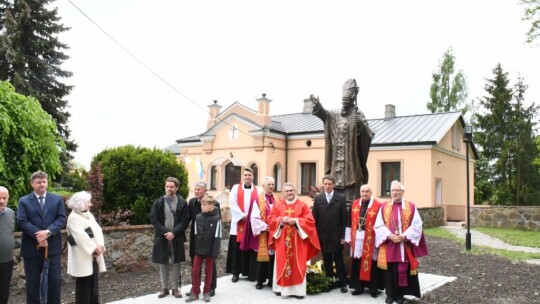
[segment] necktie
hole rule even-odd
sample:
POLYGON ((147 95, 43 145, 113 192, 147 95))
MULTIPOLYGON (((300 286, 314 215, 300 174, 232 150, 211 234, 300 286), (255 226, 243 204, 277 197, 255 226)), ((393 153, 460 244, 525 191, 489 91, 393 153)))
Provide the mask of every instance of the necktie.
POLYGON ((39 197, 39 202, 42 209, 43 211, 44 205, 44 197, 42 196, 39 197))

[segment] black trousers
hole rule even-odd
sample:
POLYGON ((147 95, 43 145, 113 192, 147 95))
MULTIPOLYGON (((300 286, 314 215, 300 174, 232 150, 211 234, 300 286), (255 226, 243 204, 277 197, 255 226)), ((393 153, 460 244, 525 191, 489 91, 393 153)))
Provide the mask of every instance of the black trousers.
POLYGON ((370 281, 361 281, 360 278, 361 263, 361 259, 352 258, 352 262, 351 267, 350 284, 350 288, 361 290, 365 288, 369 288, 370 292, 375 292, 379 289, 384 289, 384 278, 380 274, 380 270, 377 266, 377 262, 372 260, 371 270, 370 275, 370 281))
POLYGON ((8 261, 10 262, 0 263, 0 304, 7 304, 9 299, 9 295, 10 283, 12 275, 13 267, 13 260, 8 261))
POLYGON ((98 267, 97 262, 93 262, 93 274, 89 276, 76 278, 75 299, 75 304, 99 304, 98 281, 98 267))
POLYGON ((257 262, 258 273, 257 274, 257 284, 262 285, 268 278, 268 284, 271 285, 273 281, 273 271, 274 265, 275 255, 270 255, 270 261, 268 262, 257 262))
POLYGON ((398 263, 393 263, 389 262, 388 267, 385 273, 385 280, 386 294, 387 296, 395 299, 402 296, 407 295, 412 295, 418 298, 421 298, 418 275, 410 275, 410 269, 407 270, 407 286, 403 287, 398 286, 398 263))
POLYGON ((347 282, 342 250, 338 252, 322 252, 325 271, 327 277, 335 277, 336 275, 333 270, 333 264, 335 263, 336 267, 338 282, 339 287, 346 287, 347 282))

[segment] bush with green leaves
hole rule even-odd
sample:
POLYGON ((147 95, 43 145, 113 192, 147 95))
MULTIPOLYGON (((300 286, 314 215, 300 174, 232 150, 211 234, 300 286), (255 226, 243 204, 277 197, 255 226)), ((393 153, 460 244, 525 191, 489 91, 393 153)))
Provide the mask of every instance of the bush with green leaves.
POLYGON ((37 99, 16 93, 14 88, 8 81, 0 82, 0 185, 5 186, 10 192, 9 206, 17 207, 18 198, 31 191, 30 182, 30 177, 33 172, 40 170, 46 172, 52 178, 61 172, 60 152, 64 147, 64 140, 58 135, 56 124, 52 117, 43 110, 37 99))
POLYGON ((100 211, 105 213, 130 211, 129 224, 146 224, 150 223, 149 215, 152 204, 156 199, 164 194, 164 184, 167 177, 177 177, 181 183, 178 192, 185 199, 189 192, 188 181, 188 174, 183 164, 178 162, 174 154, 154 148, 137 147, 129 145, 107 149, 99 153, 92 159, 90 175, 93 176, 97 170, 102 178, 102 185, 93 185, 99 178, 90 178, 89 182, 94 194, 102 198, 100 211), (102 189, 102 193, 94 193, 96 189, 102 189))

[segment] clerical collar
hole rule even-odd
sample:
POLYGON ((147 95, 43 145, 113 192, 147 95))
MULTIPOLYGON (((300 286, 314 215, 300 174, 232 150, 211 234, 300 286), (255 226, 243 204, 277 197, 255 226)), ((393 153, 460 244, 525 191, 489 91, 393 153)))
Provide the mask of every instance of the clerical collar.
POLYGON ((249 185, 244 184, 243 187, 245 189, 251 189, 251 184, 249 185))
POLYGON ((297 198, 296 195, 293 200, 290 201, 286 199, 286 204, 290 204, 288 205, 293 204, 294 204, 297 198))
POLYGON ((366 199, 368 200, 362 200, 362 204, 369 203, 370 201, 370 199, 366 199))
POLYGON ((402 200, 398 200, 400 201, 393 201, 394 204, 401 204, 402 202, 402 200))

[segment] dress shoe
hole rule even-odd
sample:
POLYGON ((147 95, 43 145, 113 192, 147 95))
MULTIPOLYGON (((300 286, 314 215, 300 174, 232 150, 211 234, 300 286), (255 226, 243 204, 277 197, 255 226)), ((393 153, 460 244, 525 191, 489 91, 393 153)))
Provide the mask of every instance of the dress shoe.
POLYGON ((395 300, 391 297, 387 297, 385 300, 385 303, 388 304, 392 304, 394 301, 395 300))
POLYGON ((305 297, 303 296, 294 295, 293 297, 295 297, 297 299, 302 299, 305 297))
POLYGON ((203 294, 203 300, 206 302, 210 302, 211 300, 210 296, 207 292, 207 294, 203 294))
POLYGON ((259 283, 257 283, 255 287, 257 287, 255 288, 259 290, 263 289, 263 285, 259 283))
POLYGON ((211 289, 209 293, 210 297, 216 296, 215 295, 215 289, 211 289))
POLYGON ((399 304, 404 304, 405 302, 405 300, 403 296, 399 296, 396 300, 396 303, 399 304))
POLYGON ((355 289, 352 293, 352 295, 356 296, 357 295, 363 294, 364 292, 364 290, 362 289, 355 289))
POLYGON ((378 296, 378 292, 376 291, 371 291, 370 294, 372 298, 377 298, 378 296))
POLYGON ((237 275, 233 275, 231 281, 234 283, 238 282, 239 278, 239 276, 237 275))
POLYGON ((277 296, 281 296, 281 292, 275 292, 273 293, 277 296))
POLYGON ((185 302, 188 303, 192 302, 196 300, 198 300, 198 295, 193 295, 193 294, 191 295, 187 298, 186 298, 185 302))
POLYGON ((348 292, 348 288, 344 286, 345 287, 341 287, 340 291, 342 292, 340 293, 347 293, 348 292))
POLYGON ((273 287, 273 285, 271 281, 270 281, 265 285, 271 288, 273 287))
POLYGON ((168 289, 164 289, 158 294, 158 298, 162 298, 168 295, 169 295, 169 291, 168 289))
POLYGON ((172 289, 172 292, 171 292, 174 297, 177 298, 181 298, 182 296, 179 290, 177 289, 172 289))

